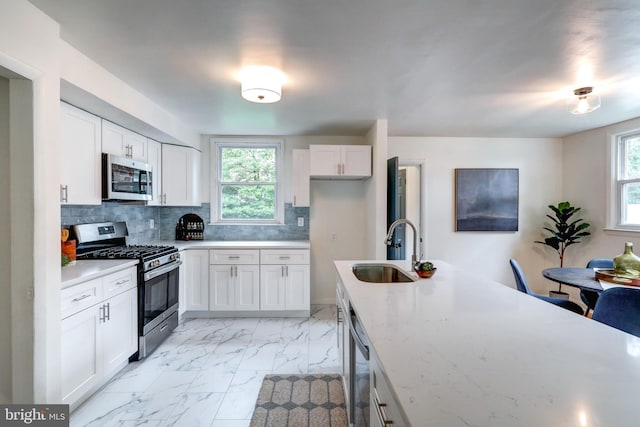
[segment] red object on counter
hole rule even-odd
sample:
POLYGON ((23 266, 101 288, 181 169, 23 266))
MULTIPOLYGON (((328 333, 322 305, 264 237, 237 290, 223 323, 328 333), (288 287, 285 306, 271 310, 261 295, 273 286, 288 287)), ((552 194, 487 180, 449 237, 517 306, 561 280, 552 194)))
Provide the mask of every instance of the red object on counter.
POLYGON ((76 240, 67 240, 69 241, 61 242, 61 250, 62 254, 66 255, 70 262, 71 261, 75 261, 76 259, 76 240))

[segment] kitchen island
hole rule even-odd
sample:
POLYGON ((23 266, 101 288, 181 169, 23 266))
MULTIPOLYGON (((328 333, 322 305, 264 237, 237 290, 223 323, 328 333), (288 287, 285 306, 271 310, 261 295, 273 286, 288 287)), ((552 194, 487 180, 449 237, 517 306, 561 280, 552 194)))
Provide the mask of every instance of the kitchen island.
MULTIPOLYGON (((410 283, 378 284, 358 281, 351 271, 352 264, 375 261, 335 261, 338 278, 367 335, 393 396, 407 423, 413 426, 483 426, 490 427, 539 426, 620 427, 640 425, 640 406, 636 403, 640 392, 640 339, 519 292, 507 286, 455 268, 442 261, 433 261, 438 270, 434 277, 410 283)), ((386 261, 407 269, 409 263, 386 261)))

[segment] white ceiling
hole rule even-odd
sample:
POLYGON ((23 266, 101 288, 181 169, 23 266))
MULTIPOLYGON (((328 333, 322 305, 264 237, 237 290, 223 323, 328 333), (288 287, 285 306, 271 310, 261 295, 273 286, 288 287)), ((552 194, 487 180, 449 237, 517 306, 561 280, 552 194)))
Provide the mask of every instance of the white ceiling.
POLYGON ((376 119, 387 119, 390 136, 558 137, 640 116, 640 2, 633 0, 171 0, 29 0, 61 24, 62 38, 201 133, 224 135, 363 135, 376 119), (237 74, 244 65, 269 65, 281 69, 287 77, 281 102, 274 104, 253 104, 241 98, 237 74), (577 117, 566 112, 565 101, 574 88, 591 84, 603 99, 600 110, 577 117))

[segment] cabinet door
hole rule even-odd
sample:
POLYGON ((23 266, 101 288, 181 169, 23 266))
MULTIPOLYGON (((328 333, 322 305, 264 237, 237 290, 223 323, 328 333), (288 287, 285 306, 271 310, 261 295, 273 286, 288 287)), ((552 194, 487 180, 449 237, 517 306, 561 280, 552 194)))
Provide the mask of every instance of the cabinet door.
POLYGON ((209 309, 209 250, 187 250, 184 257, 185 281, 185 310, 201 311, 209 309))
POLYGON ((61 370, 62 392, 62 403, 69 404, 75 402, 99 383, 102 377, 102 356, 98 330, 99 326, 99 306, 94 306, 62 320, 61 345, 61 370))
POLYGON ((285 309, 290 310, 310 310, 310 269, 309 265, 287 265, 285 268, 285 309))
POLYGON ((164 204, 170 206, 198 206, 201 204, 200 199, 200 167, 201 157, 200 152, 190 147, 186 147, 167 144, 162 144, 162 187, 164 204))
POLYGON ((211 265, 209 271, 210 284, 209 289, 209 310, 214 311, 233 311, 235 308, 235 299, 236 297, 234 283, 234 269, 240 267, 231 265, 211 265))
POLYGON ((371 176, 371 146, 342 146, 342 175, 346 177, 364 177, 371 176))
POLYGON ((109 376, 117 370, 123 362, 126 362, 130 356, 138 350, 137 317, 137 288, 122 293, 104 301, 102 305, 104 321, 101 325, 104 371, 104 376, 109 376))
POLYGON ((260 310, 260 290, 259 265, 236 265, 235 270, 235 310, 260 310))
POLYGON ((260 306, 261 310, 283 310, 285 307, 285 296, 284 273, 285 266, 281 265, 262 265, 260 269, 260 306))
POLYGON ((65 103, 61 103, 61 136, 62 150, 60 167, 62 192, 61 203, 66 204, 101 205, 101 149, 102 145, 101 122, 100 118, 70 105, 65 103))
POLYGON ((340 174, 339 166, 341 162, 341 150, 340 146, 332 145, 310 145, 310 175, 319 177, 326 176, 336 176, 340 174))
POLYGON ((401 427, 407 426, 402 416, 400 408, 397 402, 393 399, 393 395, 390 388, 383 375, 380 365, 375 356, 371 358, 370 367, 370 418, 372 421, 372 425, 379 425, 383 426, 390 425, 401 427))
POLYGON ((120 126, 105 120, 102 120, 102 152, 117 155, 115 156, 127 157, 142 161, 147 163, 147 138, 120 126))
POLYGON ((161 196, 162 194, 162 150, 161 143, 148 138, 147 147, 148 158, 147 162, 152 166, 152 200, 146 204, 150 206, 157 206, 162 204, 161 196))
POLYGON ((310 150, 292 150, 292 165, 293 199, 293 207, 308 207, 310 203, 310 181, 309 162, 310 150))

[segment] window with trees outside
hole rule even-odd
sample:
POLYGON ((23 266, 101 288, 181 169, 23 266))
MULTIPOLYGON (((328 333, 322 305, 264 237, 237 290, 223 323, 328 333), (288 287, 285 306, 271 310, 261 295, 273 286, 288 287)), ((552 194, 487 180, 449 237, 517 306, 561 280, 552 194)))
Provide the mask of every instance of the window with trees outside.
POLYGON ((640 132, 617 136, 616 151, 616 176, 617 216, 617 226, 625 228, 640 228, 640 132))
POLYGON ((217 222, 224 222, 277 223, 282 222, 280 195, 280 164, 281 142, 260 143, 240 142, 231 143, 216 143, 217 165, 216 199, 217 222))

